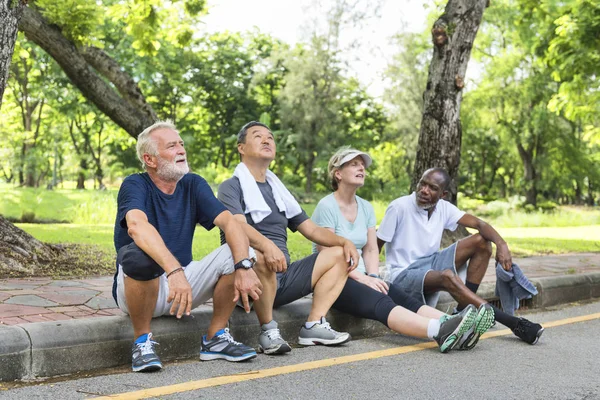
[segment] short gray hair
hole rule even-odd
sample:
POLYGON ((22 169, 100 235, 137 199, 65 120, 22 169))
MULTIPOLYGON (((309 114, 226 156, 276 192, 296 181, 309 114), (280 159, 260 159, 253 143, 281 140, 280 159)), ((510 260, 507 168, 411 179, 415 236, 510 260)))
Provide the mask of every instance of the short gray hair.
POLYGON ((146 165, 142 156, 147 153, 148 154, 155 156, 158 154, 157 146, 155 141, 151 140, 150 136, 153 131, 160 129, 171 129, 179 134, 179 132, 176 128, 174 124, 169 120, 164 121, 157 121, 152 125, 148 127, 138 135, 137 139, 136 150, 137 156, 142 165, 143 169, 146 170, 146 165))

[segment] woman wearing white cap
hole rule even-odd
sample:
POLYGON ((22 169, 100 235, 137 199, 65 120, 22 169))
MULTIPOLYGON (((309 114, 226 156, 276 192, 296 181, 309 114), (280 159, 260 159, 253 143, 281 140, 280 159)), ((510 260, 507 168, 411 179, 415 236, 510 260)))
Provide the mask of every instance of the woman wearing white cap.
MULTIPOLYGON (((415 301, 384 281, 379 276, 379 255, 375 228, 376 222, 374 210, 370 203, 356 195, 357 189, 363 186, 367 168, 371 165, 372 159, 367 153, 346 147, 337 151, 329 161, 328 172, 334 192, 320 200, 312 216, 314 222, 352 241, 361 254, 358 267, 350 273, 346 285, 332 308, 355 316, 379 321, 398 333, 418 337, 436 339, 442 353, 448 351, 458 344, 461 338, 466 338, 474 323, 476 313, 474 307, 465 310, 456 316, 451 317, 435 309, 415 301)), ((322 247, 313 245, 316 252, 322 247)))

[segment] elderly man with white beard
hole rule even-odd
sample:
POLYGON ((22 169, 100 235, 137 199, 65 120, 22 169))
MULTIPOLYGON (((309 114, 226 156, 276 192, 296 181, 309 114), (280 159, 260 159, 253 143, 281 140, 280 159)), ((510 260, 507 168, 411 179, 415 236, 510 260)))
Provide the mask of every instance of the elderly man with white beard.
POLYGON ((229 361, 241 361, 256 357, 254 349, 234 340, 226 327, 237 300, 241 299, 248 313, 250 309, 248 296, 257 301, 262 293, 262 286, 253 268, 255 255, 240 225, 233 216, 215 197, 211 188, 201 176, 189 172, 184 143, 174 125, 169 122, 157 122, 138 135, 137 155, 146 172, 129 176, 123 181, 118 196, 118 207, 113 240, 117 251, 117 267, 113 287, 113 296, 121 310, 130 316, 133 325, 132 368, 134 372, 162 370, 162 364, 154 349, 155 342, 150 329, 152 318, 167 315, 174 315, 178 318, 190 314, 192 309, 213 297, 213 315, 206 335, 202 337, 200 360, 225 359, 229 361), (199 261, 192 261, 192 242, 196 223, 209 230, 217 226, 225 233, 226 243, 199 261))

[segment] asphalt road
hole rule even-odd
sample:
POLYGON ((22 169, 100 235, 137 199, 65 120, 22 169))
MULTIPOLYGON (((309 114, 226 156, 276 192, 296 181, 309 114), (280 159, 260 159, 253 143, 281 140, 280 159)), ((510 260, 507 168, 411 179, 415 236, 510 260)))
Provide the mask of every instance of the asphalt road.
POLYGON ((248 398, 257 399, 441 399, 600 399, 600 301, 525 315, 530 319, 546 324, 546 331, 536 346, 526 345, 511 334, 503 335, 505 329, 499 325, 471 351, 442 354, 426 342, 395 335, 355 341, 337 348, 312 347, 294 349, 290 355, 274 357, 260 355, 257 359, 244 363, 229 363, 225 361, 200 362, 193 360, 167 364, 162 372, 150 374, 133 374, 126 369, 105 371, 106 375, 85 378, 75 377, 26 385, 3 384, 0 388, 0 399, 79 399, 106 396, 111 398, 212 399, 248 398))

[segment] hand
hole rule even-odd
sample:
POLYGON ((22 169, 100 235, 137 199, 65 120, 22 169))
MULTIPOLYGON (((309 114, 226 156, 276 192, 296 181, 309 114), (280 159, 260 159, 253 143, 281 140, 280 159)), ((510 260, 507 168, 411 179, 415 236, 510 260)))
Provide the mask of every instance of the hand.
POLYGON ((269 244, 263 253, 264 260, 266 265, 271 271, 276 272, 285 272, 287 269, 287 264, 286 259, 284 254, 274 243, 269 241, 269 244))
POLYGON ((510 251, 507 245, 503 244, 504 245, 497 245, 496 252, 496 261, 501 264, 504 270, 509 271, 512 269, 512 256, 510 251))
POLYGON ((245 312, 250 313, 249 295, 254 301, 258 300, 262 292, 262 285, 254 270, 252 269, 245 269, 241 268, 235 271, 234 291, 235 293, 233 302, 237 302, 241 297, 245 312))
POLYGON ((368 286, 377 291, 387 295, 388 291, 389 291, 389 287, 386 282, 381 279, 372 277, 365 275, 364 275, 360 278, 359 282, 368 286))
POLYGON ((355 246, 351 241, 346 239, 343 246, 344 255, 345 259, 349 266, 348 269, 348 273, 355 269, 358 265, 360 258, 355 246))
POLYGON ((170 314, 173 315, 177 313, 176 317, 181 318, 183 314, 190 316, 192 304, 192 289, 183 271, 175 273, 168 278, 168 282, 169 292, 167 300, 168 304, 172 302, 170 310, 170 314))

